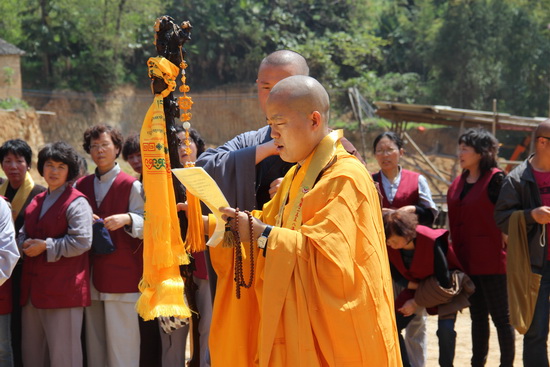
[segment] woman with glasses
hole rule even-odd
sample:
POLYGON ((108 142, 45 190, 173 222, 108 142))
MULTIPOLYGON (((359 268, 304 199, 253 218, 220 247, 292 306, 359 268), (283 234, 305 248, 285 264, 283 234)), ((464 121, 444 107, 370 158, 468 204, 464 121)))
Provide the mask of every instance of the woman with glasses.
POLYGON ((104 252, 92 245, 91 262, 91 306, 86 308, 85 327, 88 366, 119 366, 138 367, 140 358, 140 334, 138 318, 135 305, 140 295, 138 287, 143 271, 143 223, 144 197, 142 184, 135 178, 122 171, 116 160, 121 152, 124 138, 119 130, 108 125, 96 125, 87 129, 84 134, 83 148, 89 154, 96 165, 95 172, 78 180, 75 187, 88 197, 96 220, 102 219, 115 248, 114 252, 104 252))
POLYGON ((469 129, 458 138, 458 156, 463 173, 450 185, 447 195, 448 211, 452 242, 457 256, 465 271, 473 281, 477 289, 470 299, 470 312, 472 323, 472 367, 484 366, 487 360, 489 336, 489 313, 496 328, 501 352, 500 367, 513 366, 515 348, 514 339, 514 332, 509 320, 506 274, 506 246, 501 232, 497 227, 493 215, 504 174, 497 166, 498 142, 494 136, 484 129, 469 129))
MULTIPOLYGON (((376 136, 373 145, 374 154, 381 170, 373 175, 373 179, 378 182, 383 199, 383 212, 394 209, 416 214, 420 224, 431 227, 438 212, 436 206, 432 199, 431 192, 425 177, 415 172, 403 169, 399 164, 400 158, 404 153, 403 141, 396 133, 389 131, 376 136)), ((416 312, 416 316, 407 324, 405 341, 411 366, 416 367, 425 366, 427 357, 426 310, 420 307, 416 312)), ((403 287, 394 281, 394 294, 399 294, 403 287)))
POLYGON ((438 212, 435 203, 433 202, 431 192, 425 177, 415 172, 403 169, 399 164, 400 158, 404 153, 403 145, 403 141, 396 133, 389 131, 378 135, 374 141, 373 146, 375 157, 380 167, 380 171, 372 175, 373 179, 379 183, 381 193, 383 197, 383 208, 394 209, 399 209, 416 214, 420 224, 431 227, 438 212))

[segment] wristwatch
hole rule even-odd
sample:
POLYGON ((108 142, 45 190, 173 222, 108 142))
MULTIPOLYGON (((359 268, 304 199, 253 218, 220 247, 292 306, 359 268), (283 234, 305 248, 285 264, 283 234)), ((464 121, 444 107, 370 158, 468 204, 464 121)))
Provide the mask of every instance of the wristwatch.
POLYGON ((263 249, 263 253, 264 257, 266 256, 266 252, 267 246, 268 237, 273 227, 269 225, 268 224, 260 236, 257 240, 258 247, 262 249, 263 249))

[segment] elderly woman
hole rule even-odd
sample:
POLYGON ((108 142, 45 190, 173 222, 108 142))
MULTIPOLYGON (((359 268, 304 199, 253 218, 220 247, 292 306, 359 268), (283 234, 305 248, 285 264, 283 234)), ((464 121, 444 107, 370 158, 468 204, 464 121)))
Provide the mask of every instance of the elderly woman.
POLYGON ((509 320, 509 314, 506 278, 506 248, 501 231, 497 227, 493 215, 504 174, 497 166, 498 142, 494 136, 484 129, 469 129, 458 138, 458 155, 463 172, 450 186, 447 195, 449 221, 453 246, 465 272, 470 276, 476 287, 476 292, 470 299, 471 330, 472 340, 472 367, 484 366, 487 358, 489 342, 489 313, 496 328, 501 352, 500 365, 504 367, 513 365, 515 351, 514 332, 509 320))
MULTIPOLYGON (((403 169, 399 164, 400 159, 404 153, 403 141, 396 133, 389 131, 381 134, 376 137, 373 144, 373 151, 381 170, 373 175, 373 179, 378 182, 383 199, 382 203, 384 212, 389 209, 401 209, 416 214, 421 224, 431 227, 438 212, 436 206, 432 199, 431 192, 425 177, 415 172, 403 169)), ((426 363, 427 355, 426 314, 425 310, 419 310, 418 315, 407 325, 405 341, 409 355, 409 359, 412 367, 423 367, 426 363)), ((401 287, 394 283, 394 291, 399 292, 401 287)))
MULTIPOLYGON (((388 249, 388 254, 394 279, 397 283, 401 284, 404 289, 396 299, 396 322, 399 333, 413 318, 418 306, 427 307, 429 313, 435 313, 439 314, 437 335, 439 339, 439 366, 449 367, 453 366, 456 338, 454 328, 456 317, 456 312, 467 305, 467 295, 461 290, 462 281, 467 280, 461 272, 450 272, 461 268, 448 242, 448 231, 441 229, 432 229, 418 224, 416 215, 404 210, 385 211, 383 217, 388 249)), ((402 358, 405 367, 410 365, 403 337, 399 334, 402 358)))
POLYGON ((89 263, 88 252, 91 247, 92 233, 92 210, 85 196, 67 183, 78 175, 79 169, 77 152, 65 142, 58 142, 45 146, 38 154, 38 170, 48 184, 48 190, 36 196, 25 210, 25 223, 18 238, 24 257, 21 287, 23 364, 27 366, 82 366, 83 362, 81 342, 80 338, 85 307, 90 305, 89 263))

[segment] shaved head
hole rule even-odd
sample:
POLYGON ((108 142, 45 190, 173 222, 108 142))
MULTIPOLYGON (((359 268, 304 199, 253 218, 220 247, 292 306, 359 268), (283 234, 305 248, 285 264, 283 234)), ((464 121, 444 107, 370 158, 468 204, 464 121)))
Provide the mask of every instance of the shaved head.
POLYGON ((292 75, 309 75, 309 68, 305 59, 303 56, 296 52, 288 50, 280 50, 272 53, 263 59, 260 65, 260 69, 264 66, 268 65, 278 67, 289 67, 293 70, 292 75))
POLYGON ((545 121, 541 122, 538 126, 535 131, 535 137, 539 137, 541 136, 546 137, 550 137, 550 119, 546 119, 545 121))
POLYGON ((277 83, 270 93, 269 100, 273 99, 284 98, 289 108, 309 114, 314 111, 318 111, 323 118, 325 126, 328 126, 330 104, 330 100, 328 94, 323 86, 315 79, 309 76, 295 75, 284 79, 277 83))

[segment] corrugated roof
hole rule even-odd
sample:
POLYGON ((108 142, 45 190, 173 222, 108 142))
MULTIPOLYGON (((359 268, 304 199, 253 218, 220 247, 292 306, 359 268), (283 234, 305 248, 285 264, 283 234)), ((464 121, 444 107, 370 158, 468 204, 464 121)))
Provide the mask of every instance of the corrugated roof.
POLYGON ((25 54, 25 52, 14 45, 9 43, 6 41, 0 38, 0 55, 21 55, 25 54))
POLYGON ((493 112, 453 108, 448 106, 437 106, 408 104, 383 101, 378 101, 373 103, 377 106, 376 114, 393 122, 421 122, 448 125, 460 125, 461 121, 467 125, 492 125, 495 120, 498 129, 515 130, 532 131, 537 127, 539 123, 547 119, 546 117, 531 117, 515 116, 504 113, 500 113, 494 114, 493 112))

